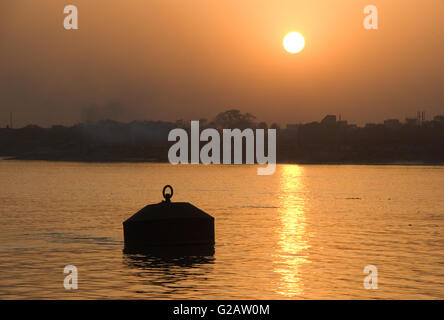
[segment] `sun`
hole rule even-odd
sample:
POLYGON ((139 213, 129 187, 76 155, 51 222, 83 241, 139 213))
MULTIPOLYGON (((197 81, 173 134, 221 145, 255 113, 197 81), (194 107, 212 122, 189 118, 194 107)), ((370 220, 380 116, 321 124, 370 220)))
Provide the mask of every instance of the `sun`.
POLYGON ((296 32, 290 32, 284 37, 283 41, 283 45, 286 51, 293 54, 298 53, 303 49, 305 45, 305 41, 303 36, 300 33, 296 32))

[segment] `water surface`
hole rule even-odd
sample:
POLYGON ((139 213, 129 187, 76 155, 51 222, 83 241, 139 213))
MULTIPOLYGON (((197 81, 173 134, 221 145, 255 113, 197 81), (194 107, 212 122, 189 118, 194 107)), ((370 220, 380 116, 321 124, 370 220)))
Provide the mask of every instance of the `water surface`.
POLYGON ((130 163, 108 164, 0 161, 0 299, 35 299, 126 298, 137 299, 353 299, 360 298, 429 299, 444 298, 444 167, 420 166, 317 166, 279 165, 273 176, 256 176, 256 166, 209 166, 130 163), (174 201, 188 201, 214 216, 216 220, 216 244, 214 256, 188 257, 167 259, 123 254, 122 222, 145 205, 161 201, 161 190, 166 183, 174 186, 174 201), (79 289, 74 291, 64 290, 65 265, 76 265, 79 273, 79 289), (375 265, 378 269, 378 290, 366 290, 363 285, 365 265, 375 265))

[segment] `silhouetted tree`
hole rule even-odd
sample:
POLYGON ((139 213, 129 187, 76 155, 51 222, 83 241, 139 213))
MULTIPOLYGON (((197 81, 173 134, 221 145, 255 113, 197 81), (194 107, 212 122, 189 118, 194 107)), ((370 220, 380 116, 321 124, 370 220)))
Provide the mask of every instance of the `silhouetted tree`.
POLYGON ((256 117, 250 113, 242 114, 239 110, 233 109, 218 114, 215 118, 214 122, 219 129, 230 128, 237 128, 241 129, 250 128, 255 128, 255 123, 254 121, 256 117))

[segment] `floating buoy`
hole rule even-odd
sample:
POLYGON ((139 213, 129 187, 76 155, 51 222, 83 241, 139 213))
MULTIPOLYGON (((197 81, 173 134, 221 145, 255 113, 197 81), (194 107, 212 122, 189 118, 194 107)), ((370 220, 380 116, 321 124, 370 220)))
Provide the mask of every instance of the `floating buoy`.
POLYGON ((124 238, 124 253, 154 253, 159 254, 173 252, 177 254, 202 254, 209 255, 214 253, 215 234, 214 229, 214 218, 198 208, 187 202, 170 202, 173 195, 173 189, 170 185, 166 185, 163 189, 162 193, 165 200, 157 204, 148 205, 123 222, 124 238), (165 193, 168 188, 171 193, 165 193))

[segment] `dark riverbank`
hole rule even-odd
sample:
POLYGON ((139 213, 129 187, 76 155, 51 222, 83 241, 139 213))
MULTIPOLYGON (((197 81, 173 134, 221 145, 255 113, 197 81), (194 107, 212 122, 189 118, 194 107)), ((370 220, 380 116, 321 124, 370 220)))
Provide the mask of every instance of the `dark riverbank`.
MULTIPOLYGON (((297 125, 290 125, 283 129, 276 125, 269 126, 277 131, 276 150, 276 163, 321 164, 376 164, 383 165, 398 164, 429 165, 444 164, 444 118, 436 117, 437 120, 393 125, 391 122, 363 127, 359 127, 326 117, 323 121, 297 125)), ((168 154, 170 147, 176 142, 168 141, 168 133, 175 128, 182 128, 189 132, 188 122, 136 121, 129 123, 122 123, 114 121, 101 121, 96 123, 79 124, 71 127, 55 126, 48 128, 32 126, 16 129, 4 128, 0 130, 0 156, 21 160, 73 161, 82 162, 168 162, 168 154)), ((213 122, 206 122, 202 120, 200 129, 216 128, 220 131, 224 128, 237 128, 268 129, 267 123, 254 123, 251 118, 231 110, 217 116, 213 122)), ((200 141, 200 149, 207 143, 200 141)))
MULTIPOLYGON (((169 163, 168 161, 153 159, 148 159, 132 158, 107 160, 105 159, 93 159, 65 158, 59 158, 28 156, 21 156, 17 157, 11 156, 0 156, 0 161, 37 161, 60 162, 68 162, 91 163, 169 163)), ((383 162, 354 162, 350 161, 338 162, 331 162, 287 161, 278 161, 277 164, 313 165, 367 165, 390 166, 402 165, 403 166, 444 166, 444 162, 405 161, 383 162)))

